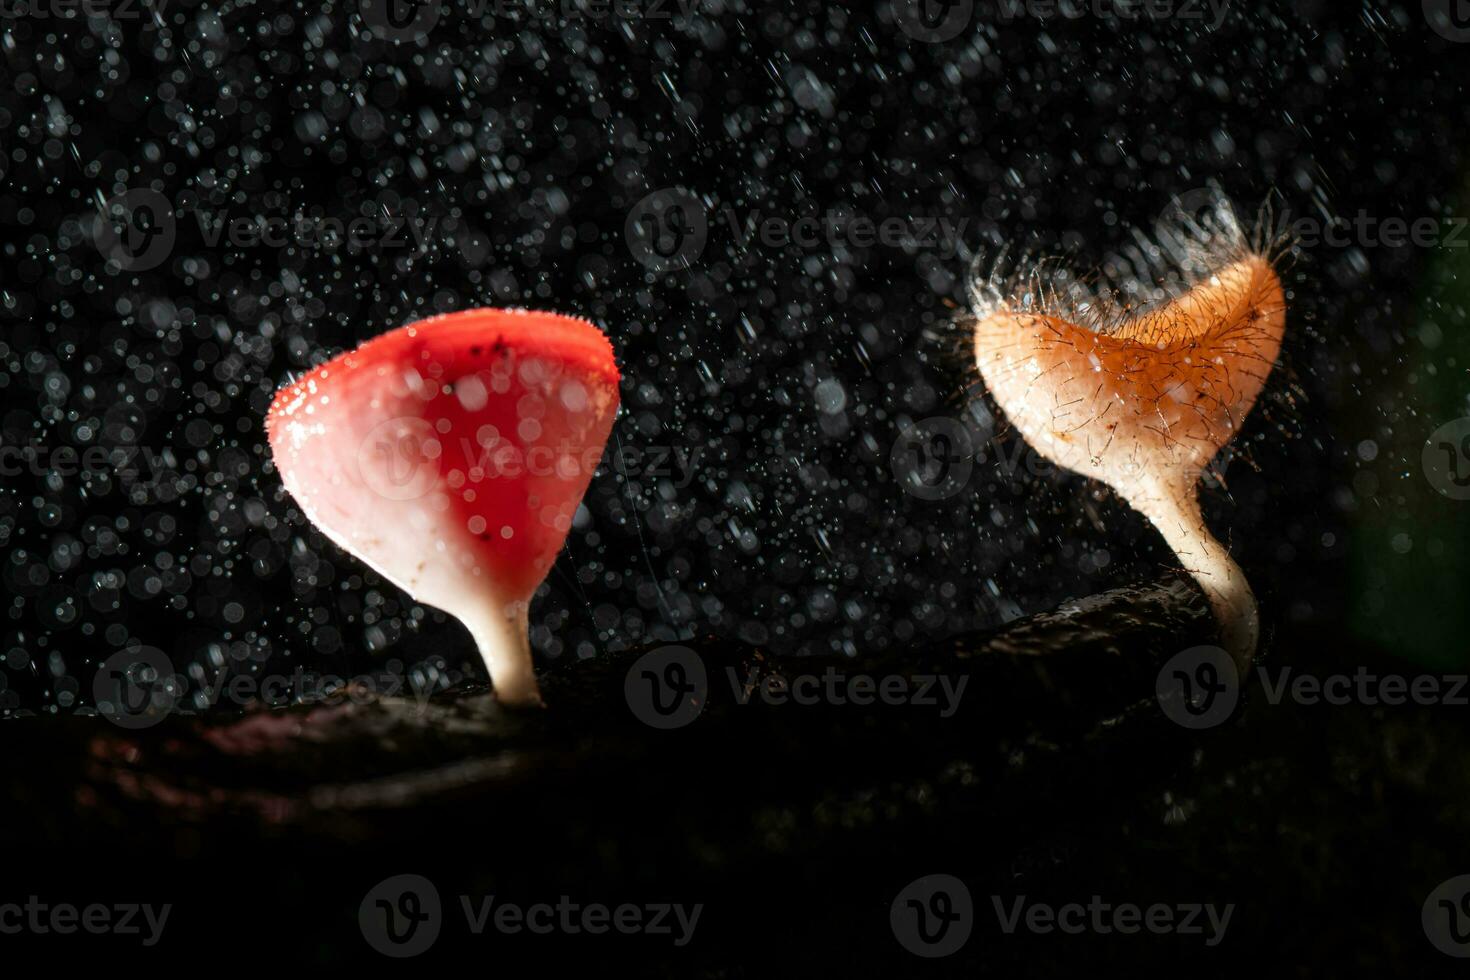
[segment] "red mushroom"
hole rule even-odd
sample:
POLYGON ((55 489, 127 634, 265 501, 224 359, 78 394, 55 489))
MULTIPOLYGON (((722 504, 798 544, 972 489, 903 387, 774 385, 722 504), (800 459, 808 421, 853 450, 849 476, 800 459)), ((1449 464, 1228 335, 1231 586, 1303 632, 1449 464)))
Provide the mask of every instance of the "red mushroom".
POLYGON ((268 441, 285 486, 310 520, 332 540, 421 601, 456 615, 470 631, 484 660, 499 700, 506 705, 540 704, 528 638, 528 602, 552 567, 606 444, 619 403, 619 375, 610 343, 597 327, 581 319, 534 311, 478 309, 430 318, 392 331, 322 365, 277 393, 267 418, 268 441))

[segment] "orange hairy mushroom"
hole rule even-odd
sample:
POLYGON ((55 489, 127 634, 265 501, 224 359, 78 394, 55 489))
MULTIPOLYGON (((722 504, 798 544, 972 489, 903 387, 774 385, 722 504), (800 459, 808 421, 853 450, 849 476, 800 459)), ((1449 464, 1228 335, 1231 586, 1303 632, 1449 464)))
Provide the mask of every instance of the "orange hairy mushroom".
MULTIPOLYGON (((1203 469, 1236 435, 1277 360, 1285 327, 1285 296, 1267 246, 1248 246, 1231 210, 1223 206, 1189 234, 1160 236, 1167 245, 1143 264, 1158 267, 1161 254, 1179 279, 1172 290, 1153 292, 1163 300, 1142 309, 1095 293, 1062 271, 1036 269, 1022 277, 976 282, 973 351, 982 379, 1001 409, 1032 446, 1054 464, 1106 483, 1154 524, 1206 595, 1221 626, 1222 643, 1242 670, 1250 663, 1259 638, 1256 600, 1239 566, 1206 528, 1196 488, 1203 469)), ((1125 284, 1137 294, 1140 282, 1125 284)))

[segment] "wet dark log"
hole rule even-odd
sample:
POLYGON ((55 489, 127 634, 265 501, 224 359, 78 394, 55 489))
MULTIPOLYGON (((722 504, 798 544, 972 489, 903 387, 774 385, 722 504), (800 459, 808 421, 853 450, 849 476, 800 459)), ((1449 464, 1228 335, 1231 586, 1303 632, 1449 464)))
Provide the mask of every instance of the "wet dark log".
MULTIPOLYGON (((467 956, 504 970, 603 970, 609 962, 637 963, 635 975, 912 976, 917 961, 893 939, 888 904, 914 878, 942 872, 964 881, 975 897, 976 935, 940 974, 1020 976, 1064 973, 1081 958, 1103 973, 1127 971, 1140 957, 1188 965, 1192 976, 1235 976, 1287 945, 1310 963, 1361 941, 1359 920, 1312 901, 1327 892, 1358 908, 1385 900, 1374 882, 1400 880, 1400 915, 1366 960, 1384 969, 1406 950, 1437 956, 1419 934, 1418 901, 1462 863, 1463 820, 1414 825, 1417 813, 1452 813, 1466 794, 1465 737, 1453 711, 1273 706, 1253 687, 1229 722, 1196 732, 1165 718, 1154 693, 1160 663, 1186 647, 1212 640, 1213 622, 1190 584, 1173 580, 1071 603, 990 633, 897 649, 859 660, 774 662, 746 646, 691 641, 709 676, 700 713, 681 729, 659 730, 637 718, 624 685, 642 650, 559 667, 543 676, 546 711, 504 713, 482 689, 453 690, 422 705, 395 699, 168 719, 135 733, 97 717, 35 717, 0 727, 7 770, 5 871, 9 890, 90 901, 96 895, 177 903, 169 950, 219 956, 224 937, 275 957, 381 960, 363 940, 356 913, 368 892, 391 874, 424 875, 446 904, 445 929, 431 956, 467 956), (1202 956, 1199 937, 1076 938, 1002 936, 989 901, 1021 894, 1045 901, 1219 902, 1238 905, 1228 942, 1202 956), (463 895, 519 902, 682 902, 704 906, 696 940, 684 949, 654 937, 474 936, 454 910, 463 895), (829 667, 849 677, 942 674, 967 687, 948 716, 935 706, 742 703, 727 679, 822 673, 829 667), (68 853, 67 876, 27 856, 68 853), (1406 825, 1417 826, 1412 857, 1395 848, 1406 825)), ((1316 638, 1267 655, 1307 671, 1395 668, 1376 651, 1316 638)))
POLYGON ((857 659, 824 658, 775 660, 754 647, 706 639, 679 644, 698 658, 673 667, 646 648, 565 665, 543 675, 544 711, 504 711, 483 687, 467 685, 426 699, 366 698, 347 691, 316 705, 204 716, 175 715, 138 732, 120 730, 96 718, 61 723, 90 730, 88 781, 102 794, 116 792, 177 807, 182 816, 240 808, 288 822, 468 795, 512 793, 517 786, 576 781, 636 782, 651 755, 703 766, 733 764, 753 753, 765 758, 761 782, 768 789, 823 791, 880 777, 910 782, 939 774, 915 770, 920 759, 943 765, 1025 745, 1054 746, 1119 735, 1126 725, 1158 722, 1155 684, 1162 661, 1192 644, 1210 642, 1215 627, 1199 595, 1185 580, 1171 579, 1149 587, 1108 592, 1018 621, 993 632, 923 642, 857 659), (669 680, 684 681, 684 711, 664 720, 651 705, 655 695, 670 706, 680 694, 669 680))

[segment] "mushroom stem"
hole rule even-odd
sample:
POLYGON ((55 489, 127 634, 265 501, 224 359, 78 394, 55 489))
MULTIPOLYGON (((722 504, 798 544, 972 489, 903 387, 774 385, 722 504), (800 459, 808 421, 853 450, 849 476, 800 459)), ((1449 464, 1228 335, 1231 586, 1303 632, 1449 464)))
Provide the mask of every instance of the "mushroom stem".
POLYGON ((1256 651, 1259 635, 1259 620, 1256 600, 1244 573, 1225 548, 1210 532, 1203 517, 1193 480, 1188 485, 1175 489, 1150 488, 1145 493, 1129 496, 1129 503, 1150 519, 1205 594, 1219 623, 1222 646, 1231 656, 1242 675, 1248 669, 1256 651))
POLYGON ((506 707, 538 707, 543 706, 534 672, 529 640, 529 602, 521 601, 508 603, 492 600, 474 614, 461 616, 469 629, 489 673, 497 700, 506 707))

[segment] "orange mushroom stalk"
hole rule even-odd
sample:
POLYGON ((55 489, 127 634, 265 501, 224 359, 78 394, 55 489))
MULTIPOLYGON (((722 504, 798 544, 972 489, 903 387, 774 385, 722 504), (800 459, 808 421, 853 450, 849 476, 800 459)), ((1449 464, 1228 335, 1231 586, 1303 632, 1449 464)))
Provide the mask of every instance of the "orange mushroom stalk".
POLYGON ((1204 468, 1237 434, 1278 358, 1285 325, 1285 296, 1267 243, 1249 244, 1229 206, 1221 204, 1190 227, 1165 230, 1152 254, 1135 256, 1147 272, 1172 271, 1172 289, 1136 280, 1123 284, 1127 292, 1145 299, 1120 301, 1059 269, 1042 267, 1018 276, 978 278, 974 288, 973 353, 982 378, 1000 408, 1033 447, 1054 464, 1106 483, 1154 524, 1206 595, 1220 624, 1222 643, 1243 671, 1254 655, 1260 633, 1256 601, 1243 572, 1205 525, 1196 488, 1204 468))
POLYGON ((273 459, 287 489, 309 518, 328 537, 417 599, 453 614, 471 631, 501 704, 539 705, 528 634, 529 601, 555 562, 610 434, 619 402, 619 375, 609 341, 596 326, 575 318, 531 311, 479 309, 430 318, 390 332, 328 362, 278 392, 266 420, 273 459))

